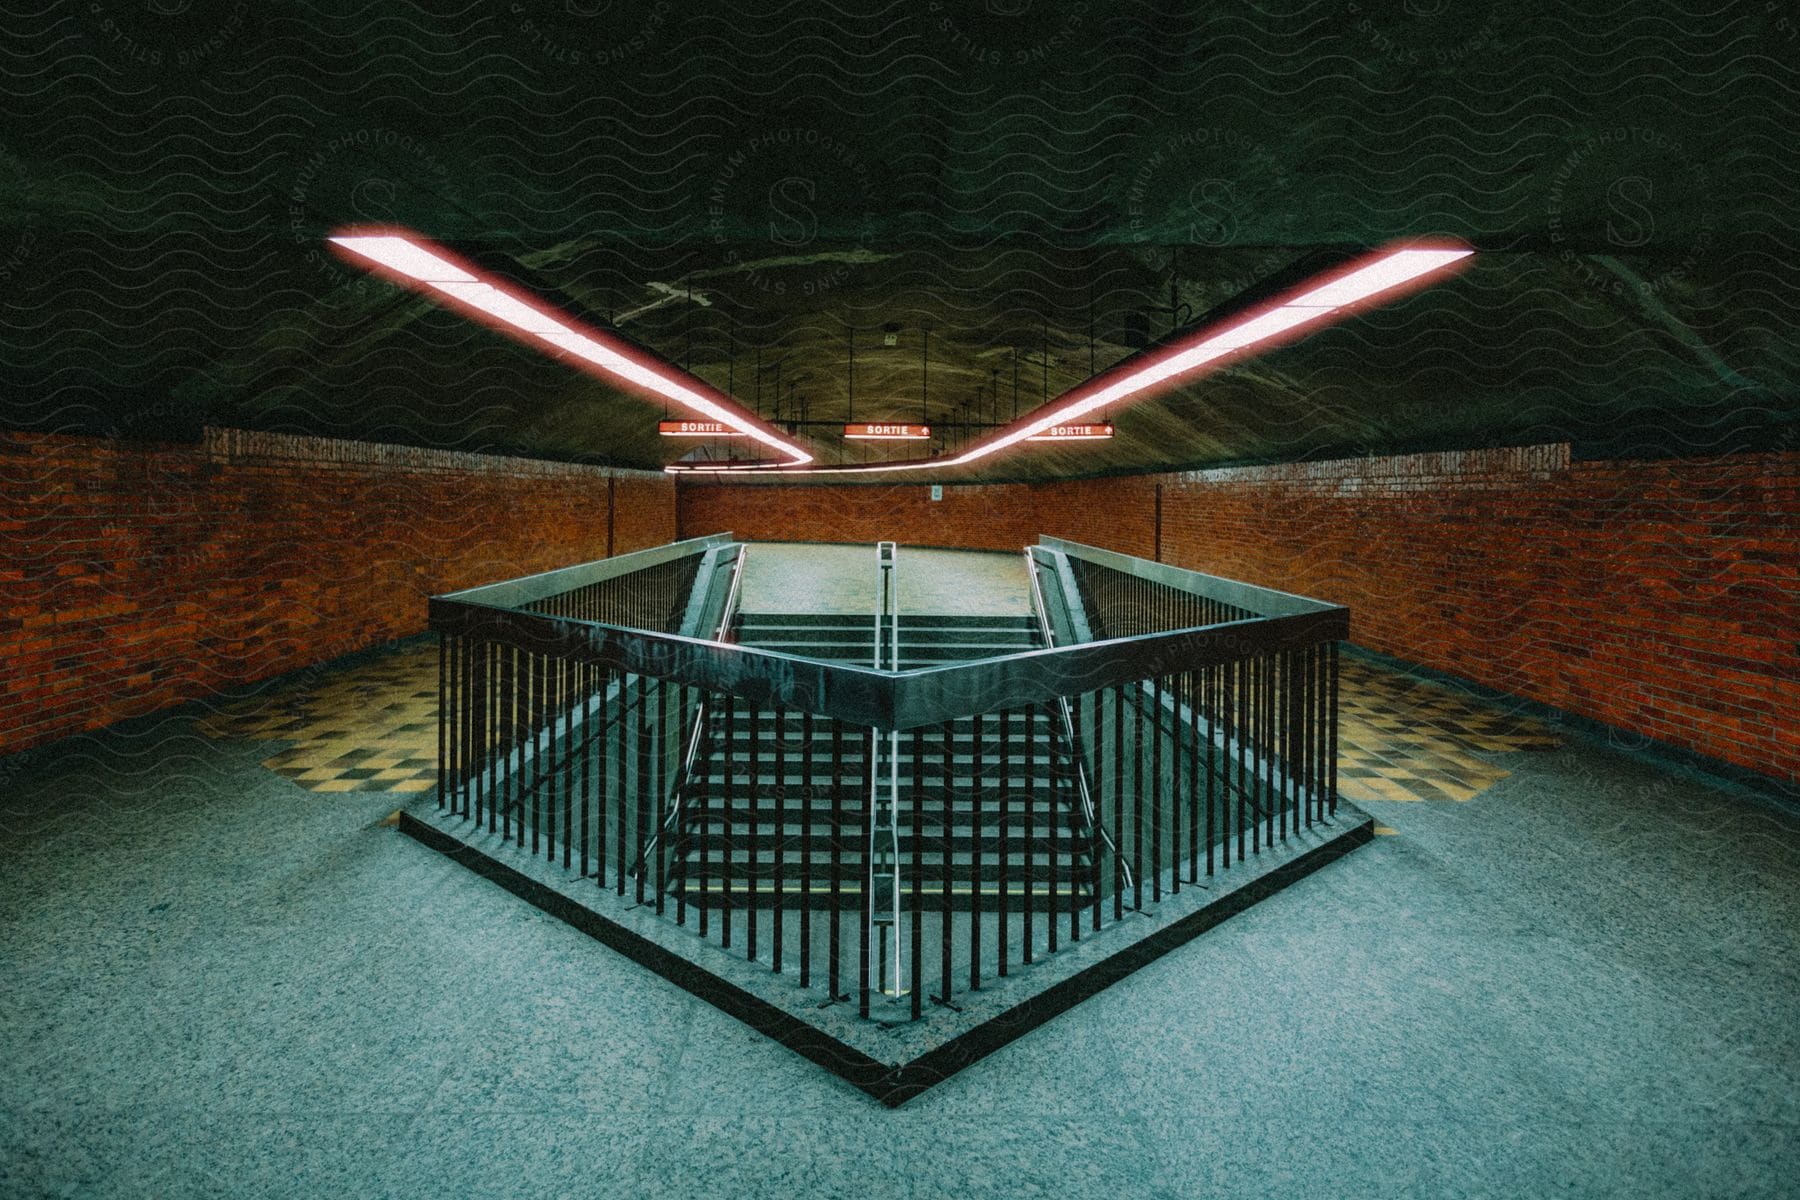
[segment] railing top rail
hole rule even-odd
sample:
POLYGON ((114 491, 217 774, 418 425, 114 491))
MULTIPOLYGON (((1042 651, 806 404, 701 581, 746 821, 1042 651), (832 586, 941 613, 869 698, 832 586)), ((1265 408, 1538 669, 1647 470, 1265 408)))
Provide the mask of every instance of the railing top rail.
POLYGON ((580 588, 698 554, 712 548, 731 544, 735 538, 730 532, 694 538, 531 575, 447 593, 432 599, 462 601, 503 608, 517 608, 580 588))
POLYGON ((1346 611, 1341 606, 1272 589, 1150 561, 1051 536, 1041 536, 1037 546, 1141 579, 1198 595, 1268 617, 1278 617, 1332 611, 1346 611))
POLYGON ((1347 636, 1348 610, 1331 605, 1317 611, 1097 641, 897 672, 571 618, 547 616, 474 601, 458 596, 432 598, 430 626, 442 633, 493 640, 532 651, 578 659, 884 729, 908 729, 962 716, 1051 700, 1137 679, 1150 678, 1347 636))

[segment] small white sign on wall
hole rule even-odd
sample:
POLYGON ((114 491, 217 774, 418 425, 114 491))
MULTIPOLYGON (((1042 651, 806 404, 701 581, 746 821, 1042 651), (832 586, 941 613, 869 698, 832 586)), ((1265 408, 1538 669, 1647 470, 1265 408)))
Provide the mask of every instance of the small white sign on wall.
POLYGON ((930 499, 935 502, 943 499, 943 489, 942 485, 931 485, 930 492, 930 499))

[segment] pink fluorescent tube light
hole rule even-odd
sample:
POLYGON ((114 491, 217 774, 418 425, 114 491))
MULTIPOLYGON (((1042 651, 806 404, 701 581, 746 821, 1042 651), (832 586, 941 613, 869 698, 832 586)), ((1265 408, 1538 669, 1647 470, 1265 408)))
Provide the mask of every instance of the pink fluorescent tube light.
MULTIPOLYGON (((1145 399, 1179 380, 1192 379, 1240 359, 1344 319, 1366 306, 1386 302, 1437 280, 1473 255, 1469 248, 1439 243, 1414 242, 1387 247, 1305 282, 1265 307, 1198 331, 1151 354, 1137 356, 1103 372, 955 456, 860 466, 812 468, 808 471, 857 473, 943 468, 971 463, 1056 427, 1079 423, 1087 414, 1145 399)), ((705 471, 706 467, 684 466, 671 469, 705 471)))
POLYGON ((687 409, 701 419, 721 423, 780 452, 791 461, 771 465, 792 466, 812 461, 812 455, 742 409, 729 397, 698 378, 574 318, 551 311, 502 282, 485 279, 421 236, 406 230, 345 229, 327 240, 356 264, 394 282, 423 293, 519 341, 542 348, 550 347, 569 355, 591 373, 687 409))

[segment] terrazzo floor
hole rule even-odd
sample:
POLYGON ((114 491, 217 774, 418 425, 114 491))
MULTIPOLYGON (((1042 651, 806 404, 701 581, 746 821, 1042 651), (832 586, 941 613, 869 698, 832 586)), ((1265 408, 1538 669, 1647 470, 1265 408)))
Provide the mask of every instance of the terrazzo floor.
POLYGON ((384 824, 402 797, 386 791, 316 792, 267 768, 268 741, 206 735, 191 711, 0 762, 0 1196, 954 1196, 959 1197, 1789 1196, 1800 1194, 1800 810, 1561 731, 1556 743, 1480 755, 1504 774, 1461 803, 1360 799, 1393 832, 1106 990, 897 1111, 885 1110, 831 1075, 384 824))

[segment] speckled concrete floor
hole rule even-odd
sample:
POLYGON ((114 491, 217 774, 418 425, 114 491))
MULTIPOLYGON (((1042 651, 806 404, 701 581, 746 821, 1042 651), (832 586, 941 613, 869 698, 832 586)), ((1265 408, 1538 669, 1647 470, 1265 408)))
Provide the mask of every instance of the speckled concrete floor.
POLYGON ((267 742, 208 740, 182 715, 0 764, 0 1196, 853 1196, 857 1197, 1536 1196, 1793 1196, 1800 1180, 1800 815, 1573 737, 1562 748, 1499 756, 1511 774, 1468 803, 1365 803, 1395 831, 1155 963, 895 1112, 381 823, 393 796, 312 794, 261 767, 267 742))

